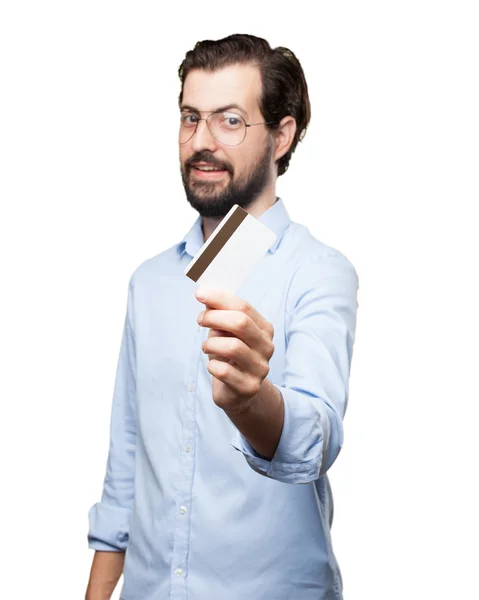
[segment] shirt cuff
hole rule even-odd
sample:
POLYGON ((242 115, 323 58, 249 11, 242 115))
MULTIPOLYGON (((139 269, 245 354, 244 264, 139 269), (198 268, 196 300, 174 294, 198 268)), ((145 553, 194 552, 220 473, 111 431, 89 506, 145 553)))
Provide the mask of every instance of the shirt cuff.
POLYGON ((128 545, 129 533, 129 522, 131 510, 121 507, 98 502, 89 510, 88 517, 89 521, 88 542, 88 547, 96 550, 115 551, 125 551, 128 545))
POLYGON ((312 411, 310 405, 311 400, 293 390, 274 384, 281 393, 284 401, 284 422, 282 432, 278 446, 274 455, 270 460, 258 454, 250 444, 245 436, 236 428, 232 446, 243 454, 250 467, 260 474, 285 483, 309 483, 319 478, 321 465, 323 442, 322 438, 321 417, 317 409, 312 411))

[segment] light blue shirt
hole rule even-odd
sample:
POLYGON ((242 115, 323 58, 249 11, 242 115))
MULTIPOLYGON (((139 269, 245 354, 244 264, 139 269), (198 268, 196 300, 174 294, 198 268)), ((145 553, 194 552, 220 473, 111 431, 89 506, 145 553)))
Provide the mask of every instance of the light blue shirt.
POLYGON ((205 306, 194 297, 197 285, 182 273, 204 242, 200 215, 181 242, 142 263, 130 277, 128 302, 112 404, 109 452, 101 500, 89 510, 88 547, 98 550, 126 551, 121 600, 341 600, 342 581, 330 538, 333 505, 327 473, 343 444, 343 419, 348 401, 349 379, 356 325, 358 278, 354 265, 339 251, 315 239, 306 227, 291 220, 281 198, 258 219, 279 236, 236 294, 254 306, 274 327, 274 350, 268 377, 284 397, 285 415, 281 439, 272 461, 260 457, 213 399, 207 355, 200 349, 209 331, 197 325, 197 316, 205 306))

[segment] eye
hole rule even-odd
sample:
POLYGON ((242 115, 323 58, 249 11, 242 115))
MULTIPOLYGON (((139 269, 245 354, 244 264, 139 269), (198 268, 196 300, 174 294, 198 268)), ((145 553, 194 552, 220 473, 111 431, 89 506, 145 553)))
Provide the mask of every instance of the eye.
POLYGON ((242 124, 242 120, 240 116, 239 116, 234 113, 222 113, 221 124, 224 128, 232 130, 236 129, 241 128, 242 124))
POLYGON ((181 123, 185 126, 192 126, 196 125, 198 121, 198 116, 193 113, 182 113, 181 118, 181 123))

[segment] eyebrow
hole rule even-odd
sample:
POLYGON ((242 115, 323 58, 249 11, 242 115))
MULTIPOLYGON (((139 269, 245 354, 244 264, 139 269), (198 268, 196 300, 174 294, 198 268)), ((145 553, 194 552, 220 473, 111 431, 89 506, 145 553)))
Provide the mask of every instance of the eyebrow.
MULTIPOLYGON (((226 111, 233 108, 241 111, 244 115, 248 116, 247 111, 237 104, 233 103, 234 104, 229 104, 215 109, 211 111, 201 111, 204 112, 211 112, 213 113, 226 111)), ((180 111, 187 110, 197 113, 201 112, 196 108, 185 104, 180 105, 180 111)))

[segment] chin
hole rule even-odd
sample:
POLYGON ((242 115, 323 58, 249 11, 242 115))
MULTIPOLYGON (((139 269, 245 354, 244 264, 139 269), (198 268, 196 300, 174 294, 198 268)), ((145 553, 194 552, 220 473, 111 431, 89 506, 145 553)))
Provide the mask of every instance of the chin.
POLYGON ((189 186, 190 191, 195 194, 204 198, 213 200, 217 199, 220 195, 224 193, 228 186, 228 183, 217 181, 219 182, 196 182, 189 186))

